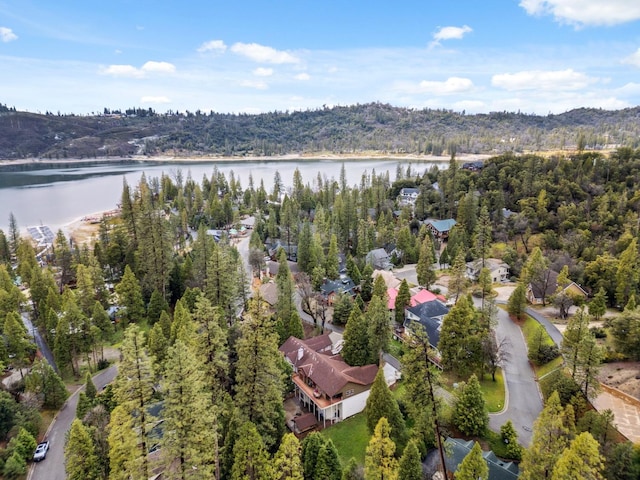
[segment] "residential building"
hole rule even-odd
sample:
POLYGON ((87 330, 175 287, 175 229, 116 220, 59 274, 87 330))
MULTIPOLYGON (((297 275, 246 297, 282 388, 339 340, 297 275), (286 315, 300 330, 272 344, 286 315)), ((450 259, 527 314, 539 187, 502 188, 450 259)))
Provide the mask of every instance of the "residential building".
POLYGON ((364 410, 371 386, 379 368, 374 364, 356 367, 349 366, 339 355, 342 345, 334 333, 321 335, 304 341, 290 336, 279 349, 293 368, 294 395, 303 406, 308 409, 323 426, 344 420, 364 410))
MULTIPOLYGON (((499 459, 492 451, 483 451, 483 457, 489 468, 489 480, 516 480, 519 475, 519 468, 517 464, 499 459)), ((474 446, 474 440, 466 440, 448 437, 445 441, 445 461, 448 472, 452 473, 456 471, 459 465, 474 446)))
POLYGON ((435 239, 440 240, 445 240, 448 238, 450 230, 458 223, 454 219, 450 218, 442 220, 428 219, 424 222, 427 227, 431 232, 435 239))
POLYGON ((340 294, 345 293, 353 297, 356 295, 356 285, 350 277, 343 275, 339 280, 327 280, 320 288, 321 293, 326 299, 328 305, 333 305, 337 296, 340 294))
MULTIPOLYGON (((534 305, 547 303, 550 297, 555 294, 558 287, 557 279, 558 277, 558 273, 549 269, 545 273, 541 281, 537 282, 532 282, 527 286, 526 297, 529 302, 534 305)), ((582 287, 575 282, 571 281, 568 285, 563 288, 563 292, 567 293, 570 297, 578 297, 587 298, 588 294, 582 287)))
POLYGON ((398 198, 398 203, 401 205, 414 205, 420 192, 419 188, 413 188, 405 187, 400 190, 398 198))
MULTIPOLYGON (((509 270, 509 265, 501 260, 493 258, 486 258, 484 261, 484 267, 489 270, 492 282, 493 283, 505 282, 509 280, 510 271, 509 270)), ((478 259, 466 264, 466 276, 473 281, 478 281, 482 267, 482 259, 478 259)))
POLYGON ((382 248, 371 250, 371 251, 367 253, 366 258, 366 262, 372 266, 374 270, 391 270, 393 267, 390 257, 386 250, 382 248))
POLYGON ((421 324, 428 337, 430 345, 436 350, 439 342, 442 323, 449 310, 439 299, 433 299, 435 300, 427 301, 405 309, 405 321, 404 323, 405 333, 411 334, 412 326, 416 323, 421 324))

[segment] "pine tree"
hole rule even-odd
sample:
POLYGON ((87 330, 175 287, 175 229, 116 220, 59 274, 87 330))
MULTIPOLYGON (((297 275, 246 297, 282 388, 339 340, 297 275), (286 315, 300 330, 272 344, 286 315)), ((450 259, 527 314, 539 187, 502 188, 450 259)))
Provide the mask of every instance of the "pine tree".
POLYGON ((450 277, 448 286, 449 290, 449 295, 453 297, 455 302, 457 302, 459 298, 466 290, 468 281, 465 275, 466 270, 465 253, 462 249, 457 253, 450 271, 450 277))
POLYGON ((367 425, 370 433, 373 433, 381 417, 385 417, 390 427, 390 435, 398 449, 398 451, 402 451, 406 442, 407 435, 405 422, 397 402, 391 393, 385 379, 384 370, 380 368, 371 387, 369 397, 367 398, 365 411, 367 416, 367 425))
POLYGON ((359 468, 358 464, 355 459, 356 458, 351 457, 346 466, 343 470, 341 480, 362 480, 362 477, 359 472, 359 468))
POLYGON ((517 442, 518 438, 517 433, 510 419, 504 425, 502 425, 500 430, 502 442, 506 445, 507 454, 509 459, 519 461, 522 457, 523 447, 517 442))
POLYGON ((520 277, 520 281, 524 286, 531 284, 533 288, 542 293, 542 303, 544 307, 546 304, 546 293, 550 280, 549 260, 544 256, 540 248, 536 247, 532 251, 527 260, 523 266, 520 277))
POLYGON ((403 325, 405 318, 405 310, 410 304, 411 296, 408 284, 405 279, 403 279, 398 290, 394 306, 395 312, 395 322, 399 325, 403 325))
POLYGON ((301 459, 303 468, 304 478, 307 480, 313 480, 315 475, 316 467, 319 453, 322 446, 324 445, 325 441, 324 437, 318 432, 312 432, 304 438, 301 447, 301 459))
POLYGON ((314 475, 314 480, 341 480, 342 474, 342 469, 336 447, 331 439, 327 439, 319 449, 314 475))
POLYGON ((121 315, 122 321, 125 326, 131 323, 136 323, 145 319, 145 309, 140 284, 130 267, 127 265, 123 276, 120 282, 116 287, 116 291, 121 305, 123 307, 121 315))
POLYGON ((389 316, 386 297, 386 292, 384 296, 374 295, 365 314, 365 320, 367 324, 369 343, 369 349, 371 357, 368 363, 374 363, 378 364, 381 356, 388 348, 391 338, 391 330, 389 322, 389 316))
POLYGON ((276 311, 277 321, 281 330, 280 335, 280 345, 291 336, 302 339, 304 335, 302 324, 294 302, 295 286, 284 250, 281 249, 279 253, 279 268, 276 277, 277 292, 278 294, 276 306, 276 311))
POLYGON ((284 432, 283 385, 282 373, 279 367, 279 362, 281 355, 278 349, 278 339, 273 329, 273 322, 267 317, 263 303, 255 300, 250 304, 249 318, 245 319, 241 327, 241 337, 237 340, 236 347, 237 352, 235 396, 236 404, 244 418, 254 423, 268 449, 272 448, 279 443, 280 439, 284 432), (259 389, 254 387, 260 385, 259 389))
POLYGON ((125 406, 119 404, 111 413, 108 438, 109 452, 110 480, 119 480, 142 479, 147 478, 143 470, 145 457, 141 457, 138 448, 138 442, 139 438, 134 428, 134 424, 132 416, 125 406))
POLYGON ((576 437, 571 443, 569 447, 563 451, 556 463, 551 476, 551 480, 604 480, 602 473, 604 467, 603 460, 600 454, 598 442, 587 432, 583 432, 576 437))
POLYGON ((492 239, 492 228, 487 206, 483 204, 480 210, 478 221, 475 227, 474 234, 475 252, 477 257, 481 257, 481 265, 483 269, 485 266, 485 260, 488 255, 492 239))
POLYGON ((370 440, 366 450, 364 476, 366 480, 397 480, 399 467, 395 454, 396 447, 390 436, 390 429, 389 424, 386 418, 382 417, 377 424, 373 435, 370 440))
POLYGON ((168 352, 163 385, 165 396, 163 415, 164 421, 162 443, 166 471, 173 471, 173 476, 180 479, 213 477, 217 460, 216 444, 217 428, 216 416, 209 392, 206 388, 203 365, 179 338, 168 352))
POLYGON ((471 436, 481 436, 485 433, 489 420, 488 412, 480 384, 474 373, 466 384, 463 382, 459 390, 455 405, 453 421, 457 428, 466 435, 471 436))
POLYGON ((273 475, 269 462, 268 454, 266 450, 260 435, 257 430, 255 425, 250 422, 246 422, 239 428, 238 437, 233 449, 234 460, 233 467, 231 474, 231 480, 271 480, 273 475))
POLYGON ((303 480, 304 476, 301 459, 301 446, 296 436, 292 433, 288 433, 283 437, 282 441, 273 461, 275 475, 274 480, 303 480))
POLYGON ((339 265, 337 237, 334 233, 330 239, 329 247, 325 261, 325 269, 327 277, 332 280, 339 278, 339 265))
POLYGON ((310 222, 308 220, 303 223, 301 232, 298 239, 297 260, 298 265, 301 271, 311 275, 312 271, 316 264, 312 254, 312 249, 313 235, 312 235, 310 222))
POLYGON ((25 390, 43 398, 43 404, 44 408, 57 409, 63 405, 69 394, 63 381, 56 373, 46 360, 36 359, 33 364, 30 372, 25 378, 25 390))
POLYGON ((482 451, 478 442, 475 442, 473 447, 460 464, 455 474, 455 480, 489 480, 489 469, 487 463, 482 455, 482 451))
POLYGON ((407 445, 399 462, 399 469, 398 480, 423 480, 423 475, 422 464, 419 451, 415 443, 412 439, 407 445))
POLYGON ((346 363, 352 366, 360 366, 368 364, 372 356, 368 334, 368 330, 365 318, 358 306, 354 305, 348 320, 343 336, 343 346, 341 354, 346 363))
POLYGON ((594 320, 598 321, 606 312, 607 302, 607 298, 606 293, 603 287, 600 288, 588 305, 588 313, 592 316, 594 320))
POLYGON ((117 376, 114 383, 114 393, 117 403, 125 408, 131 416, 133 426, 139 433, 138 445, 135 450, 135 463, 140 464, 141 474, 146 478, 150 475, 147 457, 148 451, 148 426, 153 421, 153 417, 149 414, 148 409, 154 390, 154 379, 151 360, 146 352, 144 334, 135 323, 127 328, 121 349, 121 361, 117 376))
POLYGON ((169 307, 167 302, 158 289, 154 289, 151 295, 147 308, 147 314, 149 322, 152 325, 156 323, 159 319, 162 312, 167 311, 169 307))
POLYGON ((94 445, 90 434, 88 430, 79 419, 75 419, 71 425, 65 446, 65 466, 68 480, 98 480, 100 473, 98 459, 95 453, 94 445))
POLYGON ((633 238, 629 245, 620 256, 616 276, 616 302, 620 305, 626 305, 632 295, 637 292, 640 281, 638 272, 640 271, 640 258, 638 251, 637 239, 633 238))
POLYGON ((568 444, 568 429, 564 423, 564 414, 558 393, 554 392, 549 398, 543 410, 534 424, 533 437, 530 446, 523 452, 523 459, 520 465, 521 480, 532 480, 549 479, 558 459, 568 444))
POLYGON ((434 245, 430 234, 426 234, 421 244, 418 262, 416 268, 418 283, 428 289, 436 280, 436 273, 433 267, 435 263, 434 245))
POLYGON ((507 305, 507 310, 509 314, 515 317, 519 320, 523 320, 526 307, 526 288, 522 283, 518 283, 516 287, 509 297, 507 305))
POLYGON ((441 353, 443 368, 448 371, 454 370, 461 376, 469 375, 474 371, 479 371, 482 365, 483 358, 481 341, 482 337, 477 320, 476 313, 471 300, 465 296, 458 301, 444 318, 441 328, 440 338, 438 348, 441 353))

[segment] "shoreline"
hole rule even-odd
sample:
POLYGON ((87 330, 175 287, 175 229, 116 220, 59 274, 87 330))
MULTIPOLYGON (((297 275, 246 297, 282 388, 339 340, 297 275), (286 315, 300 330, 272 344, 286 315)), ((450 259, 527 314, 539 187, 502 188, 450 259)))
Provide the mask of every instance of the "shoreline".
MULTIPOLYGON (((328 153, 306 154, 293 154, 270 156, 235 156, 199 155, 187 156, 165 155, 150 156, 138 155, 122 157, 72 158, 58 159, 51 159, 36 157, 17 159, 0 159, 0 168, 6 166, 47 164, 106 163, 141 162, 188 163, 231 162, 261 162, 276 162, 281 161, 285 162, 315 160, 369 160, 373 159, 386 160, 402 160, 422 162, 447 162, 452 158, 448 155, 444 156, 409 154, 393 154, 377 152, 364 152, 353 154, 332 154, 328 153)), ((456 161, 469 161, 486 159, 496 155, 486 154, 461 154, 456 156, 456 161)))

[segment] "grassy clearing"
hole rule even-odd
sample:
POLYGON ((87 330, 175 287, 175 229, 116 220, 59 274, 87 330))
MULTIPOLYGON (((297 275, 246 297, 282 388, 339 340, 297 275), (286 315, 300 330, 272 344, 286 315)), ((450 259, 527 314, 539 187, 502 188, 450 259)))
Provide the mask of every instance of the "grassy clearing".
POLYGON ((562 366, 563 360, 562 355, 544 365, 538 367, 534 367, 537 377, 541 378, 553 371, 562 366))
POLYGON ((505 403, 505 391, 504 380, 501 369, 497 369, 495 377, 495 382, 492 380, 491 375, 485 375, 484 378, 480 379, 480 383, 487 408, 490 414, 501 411, 505 403))
POLYGON ((346 466, 351 457, 355 458, 356 462, 360 465, 364 465, 365 453, 370 437, 367 426, 366 414, 363 412, 323 430, 322 435, 332 440, 337 449, 342 465, 346 466))
POLYGON ((549 336, 544 329, 536 320, 531 317, 527 315, 521 327, 523 334, 528 345, 531 339, 535 338, 536 333, 537 334, 538 330, 542 330, 543 334, 543 344, 552 346, 554 344, 553 340, 549 336))

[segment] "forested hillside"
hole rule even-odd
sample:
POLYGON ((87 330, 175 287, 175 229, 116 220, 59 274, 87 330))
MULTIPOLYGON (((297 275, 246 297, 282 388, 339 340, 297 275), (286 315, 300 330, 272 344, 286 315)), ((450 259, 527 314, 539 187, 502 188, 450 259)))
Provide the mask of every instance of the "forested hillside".
POLYGON ((505 112, 469 115, 446 110, 400 108, 378 103, 360 105, 327 107, 315 110, 288 112, 274 112, 256 115, 194 112, 171 112, 160 114, 150 109, 105 110, 99 114, 87 116, 47 112, 43 115, 18 111, 0 104, 0 159, 37 158, 78 158, 117 157, 135 155, 188 155, 259 156, 324 153, 351 154, 371 152, 415 154, 494 153, 552 150, 571 148, 601 149, 610 146, 638 147, 640 131, 640 107, 614 111, 581 108, 557 115, 544 116, 505 112))

